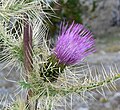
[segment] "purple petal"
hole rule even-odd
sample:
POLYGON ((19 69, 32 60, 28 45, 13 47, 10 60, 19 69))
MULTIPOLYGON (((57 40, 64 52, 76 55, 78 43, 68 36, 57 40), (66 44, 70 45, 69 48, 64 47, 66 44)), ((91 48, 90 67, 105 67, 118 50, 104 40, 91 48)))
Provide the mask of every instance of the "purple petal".
POLYGON ((61 24, 61 30, 59 35, 58 40, 56 43, 55 50, 54 48, 54 53, 56 57, 59 61, 61 63, 67 64, 68 65, 76 63, 79 61, 80 61, 90 54, 94 52, 95 52, 95 42, 92 34, 89 30, 85 29, 83 25, 79 24, 75 24, 74 21, 68 28, 68 23, 67 25, 61 24))

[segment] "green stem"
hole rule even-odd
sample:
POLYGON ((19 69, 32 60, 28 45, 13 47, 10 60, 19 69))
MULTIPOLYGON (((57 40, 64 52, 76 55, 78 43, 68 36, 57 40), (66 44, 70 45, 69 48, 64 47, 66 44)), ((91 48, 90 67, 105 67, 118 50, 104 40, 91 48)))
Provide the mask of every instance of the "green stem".
POLYGON ((116 74, 115 76, 106 78, 105 80, 100 81, 96 82, 98 81, 94 81, 93 83, 89 83, 88 81, 87 85, 80 86, 80 85, 69 87, 68 88, 64 87, 58 88, 51 86, 49 86, 49 90, 53 92, 51 93, 55 93, 53 94, 55 95, 59 93, 62 95, 67 95, 69 93, 73 93, 74 92, 79 93, 92 90, 96 89, 100 87, 102 87, 107 84, 112 83, 119 79, 120 79, 120 74, 116 74))
POLYGON ((66 93, 69 92, 69 93, 72 92, 81 93, 79 92, 89 91, 95 89, 96 89, 110 83, 112 83, 117 80, 120 79, 120 74, 116 74, 115 76, 106 78, 106 80, 104 80, 92 83, 88 83, 88 85, 77 87, 75 87, 75 86, 68 89, 67 91, 63 89, 61 89, 61 92, 65 93, 66 91, 66 93))

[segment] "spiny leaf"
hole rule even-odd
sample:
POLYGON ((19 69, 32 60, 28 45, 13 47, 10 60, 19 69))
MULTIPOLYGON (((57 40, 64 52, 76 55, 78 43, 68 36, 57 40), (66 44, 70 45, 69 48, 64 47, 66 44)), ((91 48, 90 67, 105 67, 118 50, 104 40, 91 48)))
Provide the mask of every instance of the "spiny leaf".
POLYGON ((23 81, 19 81, 21 82, 18 82, 22 88, 26 89, 30 89, 31 87, 31 85, 27 82, 23 81))

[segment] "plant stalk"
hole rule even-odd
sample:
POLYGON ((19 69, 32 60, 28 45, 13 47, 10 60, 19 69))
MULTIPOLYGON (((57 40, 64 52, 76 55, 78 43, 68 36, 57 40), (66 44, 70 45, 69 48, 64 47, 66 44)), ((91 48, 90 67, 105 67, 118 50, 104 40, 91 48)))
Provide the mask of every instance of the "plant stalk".
MULTIPOLYGON (((25 15, 24 26, 23 40, 24 54, 24 64, 26 75, 26 81, 29 81, 28 75, 31 74, 32 68, 32 61, 33 63, 32 58, 32 24, 30 24, 29 19, 27 15, 25 15)), ((31 109, 29 102, 30 97, 32 97, 32 92, 33 91, 29 90, 27 96, 27 104, 29 109, 31 109)))

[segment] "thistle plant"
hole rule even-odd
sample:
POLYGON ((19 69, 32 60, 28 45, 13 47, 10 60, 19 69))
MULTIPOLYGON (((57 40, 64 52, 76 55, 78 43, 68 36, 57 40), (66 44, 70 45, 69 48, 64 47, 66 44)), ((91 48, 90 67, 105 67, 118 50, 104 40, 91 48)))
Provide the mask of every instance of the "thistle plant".
POLYGON ((23 100, 23 97, 19 100, 16 101, 16 97, 10 107, 5 107, 6 109, 11 110, 29 109, 33 110, 33 108, 43 110, 56 110, 57 104, 68 96, 74 93, 79 94, 84 100, 86 96, 85 93, 89 93, 91 94, 92 90, 96 89, 100 94, 99 88, 103 89, 104 86, 109 89, 108 85, 114 89, 115 89, 114 82, 120 78, 120 75, 116 67, 113 69, 110 68, 110 73, 107 73, 102 65, 103 71, 104 72, 100 73, 95 69, 95 74, 93 74, 89 65, 90 64, 83 65, 79 65, 83 60, 85 58, 89 55, 95 52, 95 41, 91 32, 82 25, 74 22, 70 25, 63 23, 61 23, 60 27, 61 29, 56 42, 54 48, 51 48, 50 44, 51 40, 47 38, 49 28, 45 23, 44 19, 46 16, 49 20, 48 15, 52 16, 53 15, 44 11, 48 9, 52 9, 46 1, 42 0, 20 0, 22 1, 15 0, 9 1, 11 0, 3 0, 0 12, 0 37, 1 55, 0 53, 1 58, 0 62, 5 62, 4 68, 8 66, 11 67, 10 73, 12 69, 16 68, 16 72, 20 73, 20 81, 15 81, 19 88, 21 88, 20 92, 27 89, 27 94, 29 100, 25 99, 28 103, 33 102, 32 108, 29 108, 23 100), (16 27, 16 23, 18 24, 16 27), (31 94, 28 93, 31 92, 31 94))
POLYGON ((49 58, 47 64, 45 64, 44 71, 40 71, 43 72, 39 74, 42 74, 40 75, 46 77, 46 79, 49 78, 47 79, 51 78, 50 81, 58 80, 57 79, 59 75, 59 74, 63 72, 66 66, 71 65, 77 63, 82 60, 88 55, 95 51, 95 42, 91 33, 91 32, 84 28, 84 26, 80 24, 76 24, 73 22, 70 26, 69 28, 68 25, 64 25, 64 23, 61 27, 61 29, 58 40, 54 49, 53 48, 53 52, 49 58))
MULTIPOLYGON (((75 93, 80 94, 80 96, 84 99, 86 98, 85 94, 88 92, 93 98, 92 94, 92 90, 95 90, 99 93, 104 95, 104 92, 103 87, 107 87, 109 91, 111 87, 114 90, 116 90, 114 82, 118 79, 120 78, 120 76, 116 66, 115 65, 115 69, 110 69, 110 73, 107 73, 103 65, 102 68, 103 73, 98 73, 98 71, 95 67, 94 72, 90 68, 89 64, 85 65, 77 66, 79 62, 80 64, 84 58, 95 51, 95 41, 91 32, 82 25, 80 24, 76 24, 73 22, 69 27, 68 23, 67 25, 61 24, 61 28, 59 36, 57 40, 53 49, 49 49, 46 44, 45 46, 47 51, 45 53, 47 52, 45 60, 44 58, 43 58, 45 54, 42 54, 41 59, 37 60, 34 64, 33 68, 33 72, 28 76, 30 80, 27 84, 29 85, 27 89, 31 89, 34 97, 31 98, 32 101, 37 99, 37 104, 36 109, 40 108, 41 110, 45 109, 46 110, 50 110, 48 109, 54 110, 57 105, 57 101, 61 103, 62 98, 65 96, 75 93), (102 92, 98 89, 99 88, 101 88, 102 92), (88 69, 83 69, 86 68, 88 69)), ((23 88, 26 83, 23 83, 22 83, 21 85, 23 88)), ((36 53, 35 56, 37 55, 38 56, 36 53)))

